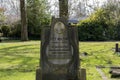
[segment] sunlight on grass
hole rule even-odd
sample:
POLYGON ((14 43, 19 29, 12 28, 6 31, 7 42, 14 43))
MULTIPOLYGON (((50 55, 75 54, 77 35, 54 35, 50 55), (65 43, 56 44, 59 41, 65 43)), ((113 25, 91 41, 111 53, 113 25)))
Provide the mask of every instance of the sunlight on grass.
POLYGON ((40 41, 30 41, 26 42, 10 42, 4 43, 6 42, 0 43, 0 80, 35 80, 35 71, 38 65, 39 65, 40 51, 40 41))
POLYGON ((4 71, 0 72, 0 80, 35 80, 35 73, 33 72, 25 72, 11 71, 4 71))
MULTIPOLYGON (((0 43, 0 80, 35 80, 35 71, 38 65, 39 65, 40 51, 40 41, 34 41, 22 42, 19 41, 15 42, 6 42, 0 43)), ((97 72, 96 67, 97 66, 99 65, 104 66, 120 65, 120 58, 117 54, 116 56, 113 49, 115 45, 115 42, 80 42, 79 48, 80 52, 81 63, 81 67, 86 69, 87 71, 87 80, 102 80, 102 79, 99 73, 97 72), (89 54, 87 56, 83 56, 83 53, 86 52, 89 54)), ((109 70, 105 68, 106 69, 101 69, 105 72, 106 76, 110 77, 109 73, 108 72, 109 70)))
MULTIPOLYGON (((116 56, 113 49, 115 46, 115 42, 80 42, 80 47, 79 45, 80 49, 81 57, 82 62, 81 60, 81 65, 84 69, 85 67, 87 71, 87 80, 97 80, 95 79, 99 80, 103 80, 102 79, 96 69, 95 66, 116 66, 118 65, 119 67, 120 63, 120 58, 117 54, 116 56), (89 54, 86 56, 82 56, 82 52, 83 53, 85 52, 89 54)), ((105 70, 104 70, 107 77, 110 78, 110 76, 108 72, 109 72, 109 70, 105 68, 105 70)))

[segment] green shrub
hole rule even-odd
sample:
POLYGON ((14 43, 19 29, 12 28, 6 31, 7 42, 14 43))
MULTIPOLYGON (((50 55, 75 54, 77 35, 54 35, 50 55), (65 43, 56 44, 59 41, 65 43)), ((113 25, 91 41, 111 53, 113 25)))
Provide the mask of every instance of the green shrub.
POLYGON ((95 21, 91 19, 90 20, 89 18, 85 20, 80 22, 78 26, 79 38, 79 40, 84 41, 97 41, 95 40, 101 41, 106 40, 105 36, 104 32, 105 34, 105 30, 102 23, 101 25, 99 21, 95 21))
POLYGON ((21 24, 19 20, 18 22, 14 23, 14 24, 11 28, 11 33, 10 31, 9 37, 11 37, 20 38, 21 34, 21 24))
POLYGON ((78 26, 79 32, 79 39, 83 41, 84 40, 90 41, 94 41, 109 40, 120 40, 120 29, 119 25, 120 27, 119 21, 120 23, 119 19, 120 21, 120 16, 118 16, 118 18, 113 17, 115 16, 115 13, 113 13, 113 11, 116 12, 114 11, 116 10, 111 11, 111 9, 110 11, 108 6, 107 8, 103 8, 99 9, 91 15, 86 19, 80 22, 79 22, 78 26))
POLYGON ((10 26, 8 25, 3 25, 2 27, 1 25, 1 30, 0 30, 3 34, 4 37, 8 37, 8 36, 10 32, 10 26))

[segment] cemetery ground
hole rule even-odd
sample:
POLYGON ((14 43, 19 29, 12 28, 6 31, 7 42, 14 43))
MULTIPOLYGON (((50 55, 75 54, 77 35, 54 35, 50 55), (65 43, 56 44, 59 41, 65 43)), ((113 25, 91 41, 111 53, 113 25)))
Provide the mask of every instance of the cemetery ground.
MULTIPOLYGON (((39 65, 40 49, 40 41, 30 41, 26 42, 14 41, 8 41, 0 43, 0 80, 35 80, 35 71, 38 65, 39 65)), ((81 62, 81 67, 86 69, 87 73, 87 80, 103 80, 100 74, 97 70, 96 66, 102 66, 107 68, 101 68, 101 70, 108 79, 109 80, 120 80, 118 79, 110 79, 109 68, 111 66, 119 66, 120 64, 120 57, 119 53, 117 54, 114 53, 115 42, 80 42, 79 46, 81 62)))

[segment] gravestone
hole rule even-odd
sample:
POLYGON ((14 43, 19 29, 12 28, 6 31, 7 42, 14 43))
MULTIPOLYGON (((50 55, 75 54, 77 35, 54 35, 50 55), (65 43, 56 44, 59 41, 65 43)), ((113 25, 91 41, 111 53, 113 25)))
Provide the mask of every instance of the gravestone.
POLYGON ((40 64, 40 68, 37 69, 36 74, 36 80, 86 80, 86 70, 84 69, 79 69, 80 65, 79 52, 79 44, 77 31, 77 27, 73 27, 69 25, 68 24, 68 0, 59 0, 59 14, 60 18, 52 18, 51 26, 46 28, 43 28, 42 32, 41 45, 41 49, 40 64))
MULTIPOLYGON (((51 27, 47 28, 43 28, 42 32, 41 49, 40 67, 36 72, 36 80, 81 80, 85 80, 85 78, 82 78, 80 79, 81 73, 79 69, 80 63, 79 55, 79 51, 78 44, 79 46, 78 39, 77 29, 76 27, 72 27, 67 25, 67 20, 63 18, 53 18, 52 20, 51 27)), ((81 71, 84 73, 86 73, 82 71, 84 70, 81 71)), ((82 75, 84 75, 83 73, 82 75)))
POLYGON ((117 42, 115 45, 115 52, 120 52, 119 44, 117 42))

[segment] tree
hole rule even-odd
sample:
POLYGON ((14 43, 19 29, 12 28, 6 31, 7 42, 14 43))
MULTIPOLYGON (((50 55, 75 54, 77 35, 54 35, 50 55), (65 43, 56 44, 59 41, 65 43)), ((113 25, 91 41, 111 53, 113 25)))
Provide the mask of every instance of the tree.
POLYGON ((18 0, 0 0, 0 7, 5 9, 4 15, 5 13, 6 21, 5 22, 10 25, 11 25, 15 22, 19 20, 20 20, 20 5, 19 7, 20 1, 18 0))
POLYGON ((48 10, 49 7, 47 7, 48 3, 47 5, 47 0, 27 0, 27 11, 28 25, 28 30, 29 36, 32 36, 34 38, 35 37, 39 38, 40 37, 41 29, 43 26, 48 25, 49 25, 50 19, 50 13, 48 12, 49 8, 48 10))
POLYGON ((4 23, 5 17, 4 12, 4 8, 0 8, 0 37, 1 37, 3 32, 2 31, 2 27, 4 23))
POLYGON ((101 7, 101 3, 100 2, 102 1, 98 0, 53 0, 55 1, 51 0, 53 1, 49 0, 49 6, 51 7, 50 10, 52 14, 53 15, 54 15, 58 17, 60 16, 58 16, 59 12, 58 14, 59 10, 59 8, 58 3, 60 5, 61 4, 65 11, 66 10, 67 11, 68 10, 68 13, 69 19, 79 19, 80 20, 87 17, 94 11, 99 7, 101 7), (61 3, 65 3, 64 2, 68 3, 67 7, 68 6, 68 9, 65 9, 66 7, 65 8, 64 4, 61 3))
POLYGON ((0 24, 1 24, 5 21, 5 17, 4 12, 5 11, 4 8, 0 8, 0 24))
POLYGON ((28 36, 27 25, 27 16, 25 4, 25 0, 20 0, 20 4, 21 16, 21 40, 23 41, 27 41, 28 40, 28 36))
POLYGON ((85 40, 90 41, 95 41, 99 40, 97 41, 106 40, 104 33, 105 30, 107 25, 106 25, 104 17, 102 17, 102 14, 105 12, 101 9, 98 10, 88 18, 80 22, 78 26, 80 26, 78 28, 79 32, 78 30, 79 34, 79 39, 83 41, 85 40))
POLYGON ((109 2, 101 8, 96 10, 96 11, 85 20, 81 21, 79 25, 79 29, 80 39, 83 40, 120 40, 120 16, 119 11, 120 13, 120 8, 117 4, 119 3, 117 2, 109 2))
POLYGON ((69 15, 68 14, 68 0, 59 0, 59 17, 63 17, 67 19, 68 19, 69 15))
POLYGON ((109 0, 106 5, 103 6, 103 10, 107 13, 105 14, 103 14, 106 19, 106 23, 108 26, 107 31, 106 29, 107 33, 106 31, 107 35, 106 37, 107 37, 113 40, 113 39, 116 40, 120 40, 120 34, 119 36, 120 26, 119 28, 120 23, 119 25, 120 19, 120 12, 119 1, 117 0, 109 0))

